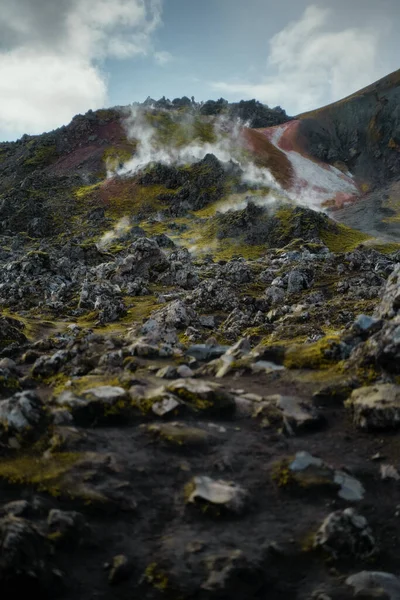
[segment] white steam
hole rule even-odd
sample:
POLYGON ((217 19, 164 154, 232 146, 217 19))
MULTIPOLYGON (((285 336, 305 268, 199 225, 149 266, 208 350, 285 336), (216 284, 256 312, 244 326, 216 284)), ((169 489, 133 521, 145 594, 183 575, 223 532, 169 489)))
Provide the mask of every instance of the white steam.
POLYGON ((102 237, 97 244, 97 247, 101 250, 105 250, 109 248, 115 240, 116 240, 127 234, 131 229, 132 227, 129 221, 128 217, 122 217, 116 224, 113 229, 104 233, 102 237))
MULTIPOLYGON (((155 109, 151 107, 136 106, 132 108, 132 112, 126 123, 128 137, 137 141, 136 154, 117 171, 118 175, 135 175, 151 164, 160 163, 170 166, 189 165, 200 161, 208 154, 212 154, 228 168, 232 163, 237 166, 241 181, 252 201, 264 206, 271 206, 276 200, 290 202, 322 211, 324 203, 337 202, 345 202, 358 195, 357 187, 349 174, 345 174, 335 168, 312 159, 294 150, 290 151, 280 148, 280 140, 286 129, 286 124, 274 128, 270 142, 286 157, 292 168, 293 175, 286 190, 281 187, 269 169, 255 165, 252 153, 248 151, 244 134, 245 124, 239 120, 230 120, 225 117, 205 118, 193 113, 177 113, 173 111, 155 109), (214 140, 211 142, 201 140, 201 131, 204 138, 214 140)), ((232 195, 218 203, 218 210, 222 212, 232 209, 237 210, 246 206, 247 200, 242 195, 240 202, 232 195)))
MULTIPOLYGON (((179 116, 176 124, 185 130, 187 142, 179 145, 169 144, 160 145, 157 134, 157 128, 150 124, 147 115, 148 108, 132 107, 132 112, 126 123, 129 138, 137 140, 138 144, 135 155, 118 171, 119 175, 133 175, 141 171, 151 164, 160 163, 171 166, 178 166, 192 164, 200 161, 208 154, 213 154, 222 164, 233 163, 240 167, 242 174, 242 182, 255 189, 262 187, 282 193, 282 189, 268 169, 257 167, 245 151, 245 143, 243 139, 243 128, 245 124, 238 119, 233 121, 223 117, 214 118, 213 127, 214 142, 207 142, 195 137, 195 116, 188 114, 179 116)), ((174 115, 167 111, 168 116, 174 120, 174 115)), ((158 108, 158 113, 163 113, 158 108)))

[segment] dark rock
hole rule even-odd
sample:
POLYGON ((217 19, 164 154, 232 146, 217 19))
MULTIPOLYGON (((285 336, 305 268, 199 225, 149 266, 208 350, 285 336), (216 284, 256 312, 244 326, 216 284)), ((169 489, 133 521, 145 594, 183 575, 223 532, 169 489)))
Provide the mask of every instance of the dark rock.
POLYGON ((218 416, 233 416, 235 409, 235 402, 233 396, 217 384, 193 379, 183 379, 172 383, 167 386, 168 391, 176 396, 183 402, 196 412, 218 416))
POLYGON ((78 512, 54 509, 49 512, 47 522, 49 537, 54 543, 59 544, 63 543, 72 544, 80 544, 87 539, 90 529, 82 514, 78 512))
POLYGON ((186 351, 186 354, 195 358, 201 361, 206 361, 213 360, 222 356, 228 349, 229 351, 229 346, 217 345, 215 346, 204 344, 191 345, 186 351))
POLYGON ((0 519, 0 580, 4 586, 5 598, 10 598, 17 592, 28 594, 35 590, 43 593, 47 588, 51 574, 47 572, 47 562, 49 554, 49 548, 45 539, 34 525, 23 519, 11 516, 0 519))
POLYGON ((348 508, 343 511, 337 511, 330 514, 325 520, 316 534, 314 544, 314 548, 320 548, 337 560, 358 559, 367 559, 376 553, 377 549, 375 541, 371 531, 365 518, 360 515, 353 509, 348 508))
POLYGON ((124 555, 117 555, 113 557, 113 558, 109 567, 110 570, 108 580, 110 585, 116 585, 130 578, 132 574, 133 569, 128 558, 124 555))
POLYGON ((97 422, 102 422, 113 419, 124 419, 129 412, 128 408, 128 394, 123 388, 114 386, 100 386, 98 387, 84 390, 76 394, 70 391, 63 391, 54 401, 55 406, 68 409, 71 413, 75 422, 84 425, 92 425, 97 422))
POLYGON ((11 448, 18 448, 27 441, 37 439, 42 433, 48 422, 48 417, 46 413, 42 402, 34 391, 25 391, 17 394, 6 400, 0 401, 0 443, 11 448))

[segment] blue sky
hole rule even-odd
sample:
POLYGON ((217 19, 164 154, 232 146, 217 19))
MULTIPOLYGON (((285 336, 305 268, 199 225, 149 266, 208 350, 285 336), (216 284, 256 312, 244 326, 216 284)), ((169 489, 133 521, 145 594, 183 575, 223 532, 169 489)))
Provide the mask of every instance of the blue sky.
POLYGON ((0 0, 2 18, 0 24, 0 139, 14 139, 25 133, 40 133, 68 123, 75 114, 105 106, 121 105, 151 97, 193 95, 197 100, 224 97, 231 101, 256 98, 271 106, 281 105, 291 115, 338 99, 398 68, 399 45, 397 30, 400 19, 400 2, 396 0, 220 0, 59 0, 0 0))

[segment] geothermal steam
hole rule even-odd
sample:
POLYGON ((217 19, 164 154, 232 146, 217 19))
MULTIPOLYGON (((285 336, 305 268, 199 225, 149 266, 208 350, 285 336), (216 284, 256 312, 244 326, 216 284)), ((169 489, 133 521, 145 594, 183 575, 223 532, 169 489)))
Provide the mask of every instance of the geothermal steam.
POLYGON ((118 175, 134 175, 153 163, 160 163, 171 166, 178 166, 192 164, 200 161, 208 154, 214 154, 222 164, 232 162, 238 165, 242 172, 242 182, 257 189, 262 188, 267 188, 266 197, 275 192, 281 196, 283 191, 268 169, 258 167, 252 162, 244 149, 245 145, 242 135, 242 131, 245 124, 239 120, 233 121, 223 117, 216 117, 213 123, 213 142, 202 142, 196 135, 195 120, 201 118, 192 114, 176 115, 170 111, 157 111, 160 115, 165 112, 167 117, 173 120, 174 126, 180 128, 183 134, 183 142, 176 146, 172 143, 160 144, 157 134, 157 128, 152 126, 148 118, 150 108, 133 107, 130 117, 125 121, 129 139, 135 139, 138 143, 135 155, 118 171, 118 175))

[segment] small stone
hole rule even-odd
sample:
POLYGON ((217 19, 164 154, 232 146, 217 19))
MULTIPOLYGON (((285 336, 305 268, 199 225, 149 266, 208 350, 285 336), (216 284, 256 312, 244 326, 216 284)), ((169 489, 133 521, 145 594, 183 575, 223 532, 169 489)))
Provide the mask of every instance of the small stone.
POLYGON ((380 468, 380 472, 382 480, 390 479, 394 479, 392 480, 399 481, 400 479, 400 475, 398 471, 393 465, 383 464, 382 464, 380 468))
POLYGON ((357 332, 361 334, 371 334, 375 333, 381 329, 382 325, 382 320, 369 316, 363 314, 358 316, 353 325, 353 329, 357 332))
POLYGON ((192 369, 186 365, 180 365, 177 370, 177 373, 180 378, 192 378, 194 375, 194 373, 192 369))
POLYGON ((212 435, 206 431, 197 427, 188 427, 185 423, 177 422, 170 423, 154 424, 148 426, 147 430, 156 437, 164 441, 173 445, 184 446, 192 446, 194 447, 206 445, 211 439, 212 435))
POLYGON ((273 402, 277 408, 281 411, 286 423, 288 423, 290 427, 294 427, 296 429, 300 429, 312 427, 320 423, 321 418, 317 410, 310 404, 299 398, 291 396, 276 395, 270 396, 265 399, 267 401, 273 402))
POLYGON ((305 274, 300 271, 294 270, 289 273, 288 281, 287 294, 296 294, 309 287, 309 281, 305 274))
POLYGON ((29 502, 25 500, 15 500, 17 501, 10 502, 1 507, 0 512, 2 515, 7 514, 12 515, 18 517, 25 516, 32 508, 29 502))
POLYGON ((322 524, 315 536, 314 543, 314 547, 322 549, 336 559, 354 558, 361 559, 366 559, 373 555, 376 551, 376 544, 366 519, 351 508, 348 508, 343 511, 337 511, 330 514, 322 524))
POLYGON ((233 395, 226 391, 217 384, 202 380, 188 379, 181 379, 168 385, 167 390, 171 393, 176 396, 184 403, 189 406, 192 410, 209 414, 220 415, 233 415, 236 406, 233 395))
POLYGON ((393 600, 400 600, 400 579, 394 575, 386 572, 363 571, 346 578, 346 584, 354 589, 354 595, 360 598, 363 593, 367 597, 372 598, 379 598, 393 600))
POLYGON ((47 522, 50 539, 56 542, 67 542, 81 543, 87 536, 89 532, 89 527, 81 513, 73 511, 65 511, 54 509, 49 512, 47 522))
POLYGON ((248 501, 248 493, 240 486, 232 482, 220 480, 215 480, 206 476, 200 476, 195 478, 187 485, 186 490, 188 503, 207 502, 213 505, 223 507, 234 513, 241 514, 244 510, 248 501))
POLYGON ((169 379, 173 379, 178 378, 178 373, 176 368, 170 365, 167 366, 162 368, 157 371, 156 375, 158 378, 169 379))
POLYGON ((202 315, 199 317, 199 321, 202 327, 213 329, 215 328, 215 317, 212 315, 202 315))
POLYGON ((371 460, 374 461, 378 461, 384 458, 379 452, 377 453, 371 457, 371 460))
POLYGON ((142 341, 138 341, 129 346, 129 350, 132 356, 138 356, 144 358, 157 358, 159 355, 159 350, 158 346, 154 345, 142 341))
POLYGON ((124 555, 117 555, 113 557, 111 562, 109 575, 108 579, 109 585, 116 585, 121 582, 126 580, 131 576, 132 570, 128 558, 124 555))
POLYGON ((360 501, 363 499, 365 492, 363 485, 356 479, 345 472, 340 470, 334 472, 334 483, 338 484, 340 487, 338 494, 340 498, 350 501, 360 501))
POLYGON ((356 479, 342 470, 336 470, 331 467, 318 458, 313 456, 307 452, 297 452, 295 459, 289 466, 290 472, 291 470, 295 479, 302 487, 311 487, 314 485, 323 485, 331 486, 338 490, 338 496, 346 500, 355 502, 363 499, 365 492, 363 485, 356 479))
POLYGON ((197 344, 189 347, 186 352, 186 355, 190 356, 200 361, 207 361, 216 359, 222 356, 228 349, 229 351, 229 346, 225 346, 208 344, 197 344))

